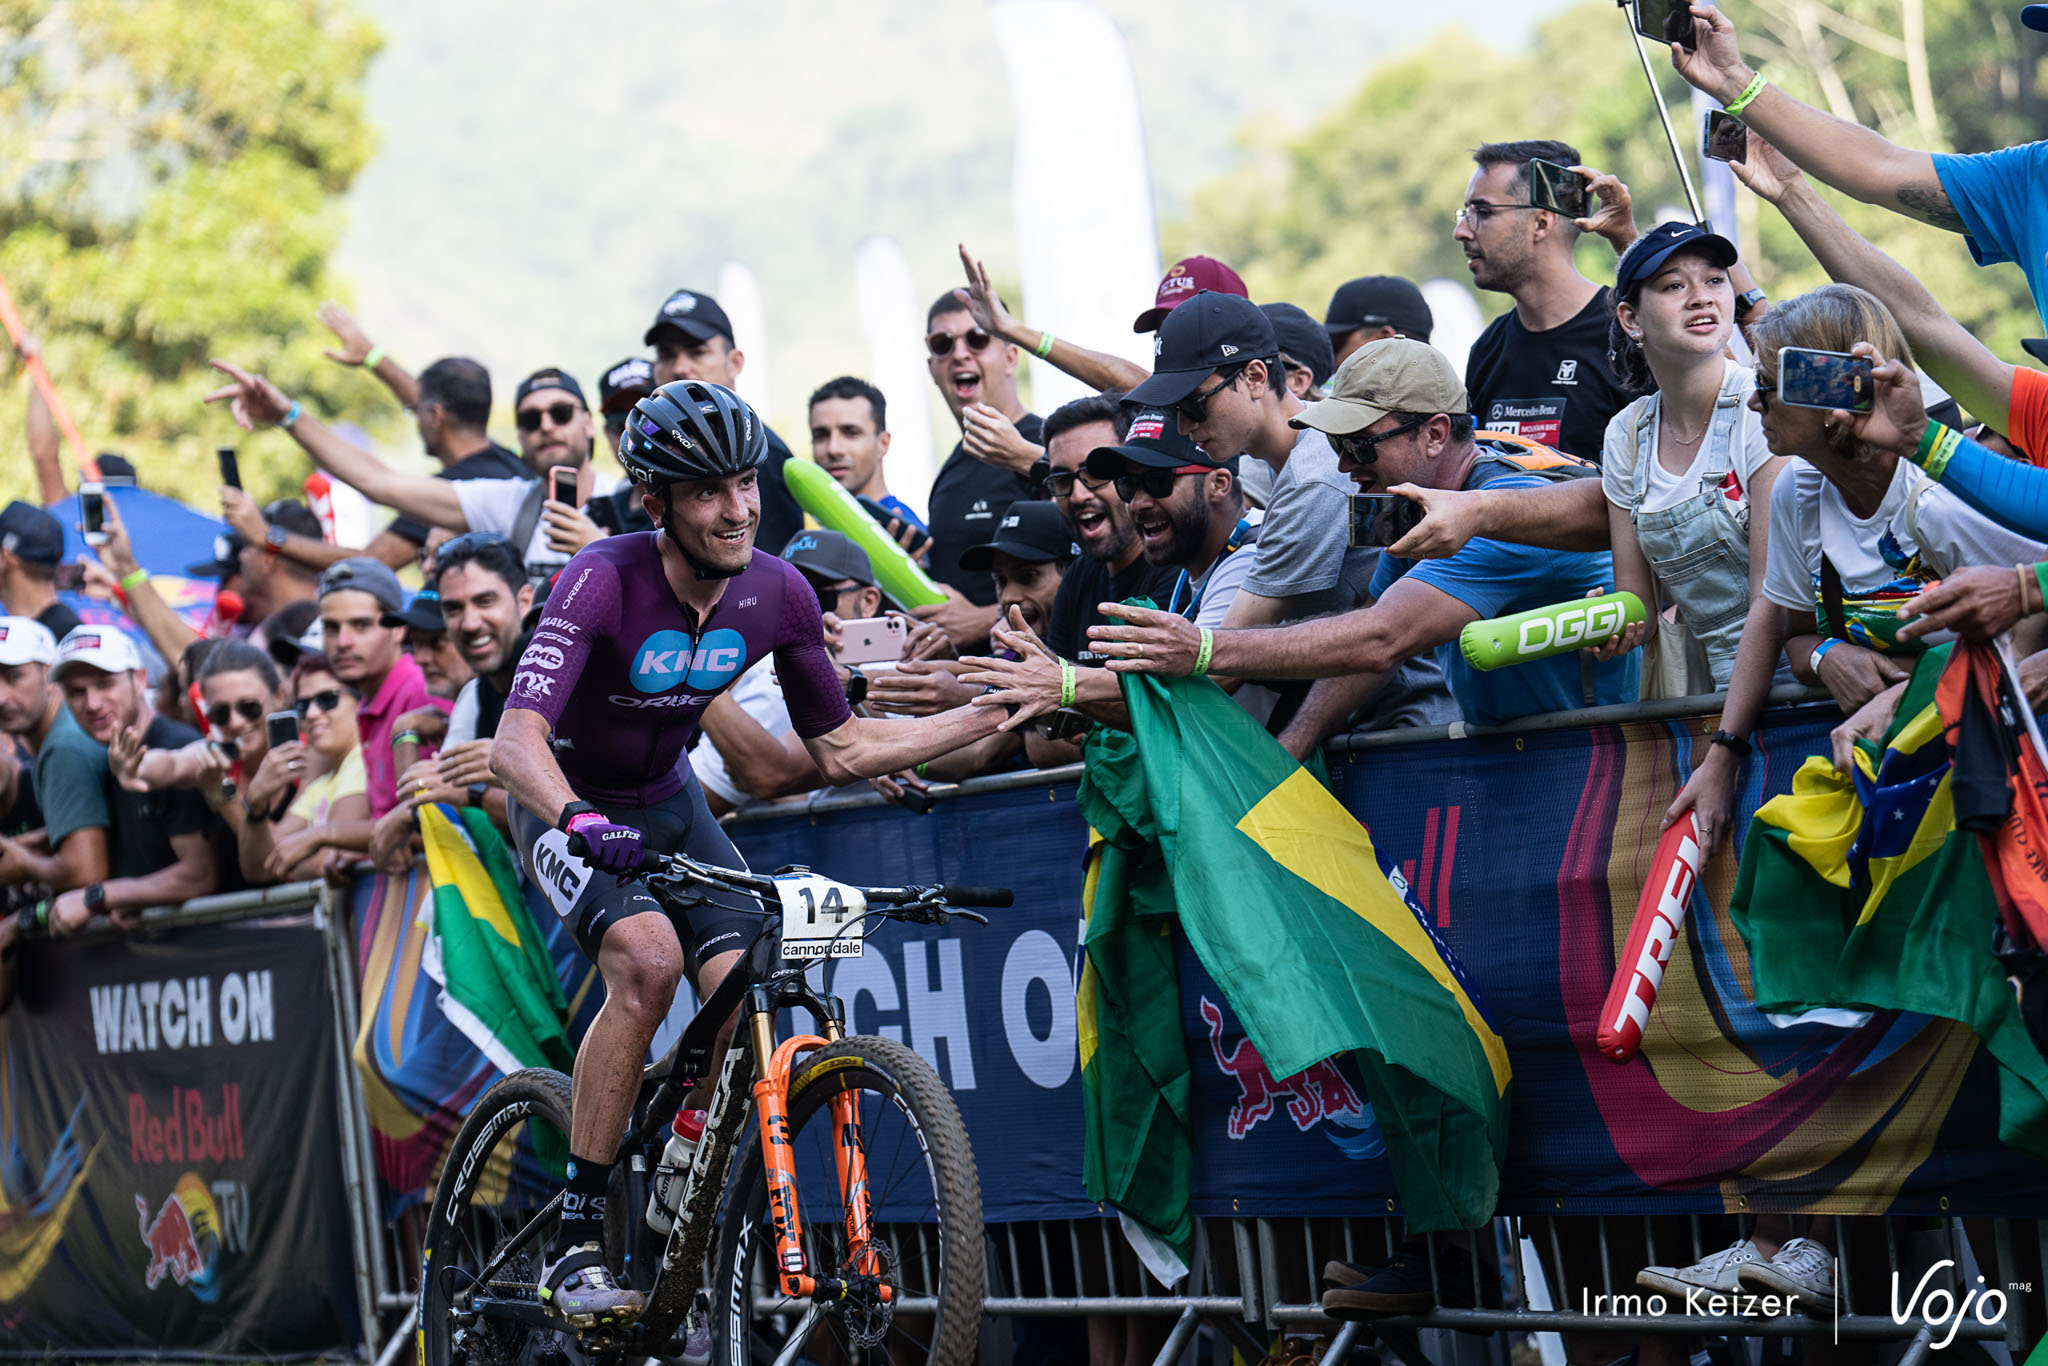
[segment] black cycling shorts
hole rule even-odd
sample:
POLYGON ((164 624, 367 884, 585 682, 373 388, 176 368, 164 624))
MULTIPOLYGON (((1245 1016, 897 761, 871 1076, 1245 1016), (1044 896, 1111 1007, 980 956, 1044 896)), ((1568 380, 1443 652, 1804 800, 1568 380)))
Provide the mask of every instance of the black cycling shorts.
MULTIPOLYGON (((630 916, 648 913, 667 915, 687 955, 693 982, 703 964, 719 954, 745 948, 765 924, 758 899, 747 893, 716 891, 686 914, 672 911, 656 900, 639 880, 626 881, 584 866, 587 875, 572 900, 561 888, 574 882, 574 872, 564 877, 561 867, 561 834, 541 845, 555 826, 521 807, 516 801, 508 801, 509 822, 524 871, 558 913, 585 954, 594 962, 609 926, 630 916)), ((744 870, 748 866, 710 812, 699 781, 686 767, 685 787, 663 801, 644 807, 600 806, 607 819, 640 830, 649 859, 679 851, 709 865, 744 870)))

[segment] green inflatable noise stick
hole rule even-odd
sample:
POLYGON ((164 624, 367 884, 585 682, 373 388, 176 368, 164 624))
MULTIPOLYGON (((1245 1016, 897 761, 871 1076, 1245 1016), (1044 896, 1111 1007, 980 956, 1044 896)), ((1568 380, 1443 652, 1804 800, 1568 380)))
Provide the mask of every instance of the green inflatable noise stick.
MULTIPOLYGON (((879 588, 904 609, 945 602, 946 594, 840 483, 818 465, 799 457, 788 460, 783 468, 786 485, 800 506, 823 527, 844 534, 867 553, 879 588)), ((779 555, 782 546, 768 548, 779 555)))
POLYGON ((1628 626, 1646 621, 1645 605, 1631 592, 1621 591, 1580 599, 1465 625, 1458 640, 1464 659, 1474 670, 1484 671, 1544 659, 1596 645, 1621 634, 1628 626))

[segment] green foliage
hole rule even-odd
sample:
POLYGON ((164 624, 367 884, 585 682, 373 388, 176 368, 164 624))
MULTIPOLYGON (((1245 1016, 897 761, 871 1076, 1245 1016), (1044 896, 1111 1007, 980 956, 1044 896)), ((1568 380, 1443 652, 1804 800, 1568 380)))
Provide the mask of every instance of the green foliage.
MULTIPOLYGON (((1250 141, 1242 166, 1198 192, 1186 219, 1168 227, 1168 256, 1204 249, 1236 265, 1257 298, 1294 300, 1318 314, 1337 284, 1364 273, 1467 279, 1451 223, 1472 171, 1471 150, 1481 142, 1547 136, 1576 144, 1591 166, 1613 171, 1630 185, 1639 225, 1648 226, 1660 205, 1684 204, 1682 189, 1620 11, 1605 0, 1591 0, 1542 25, 1526 52, 1500 53, 1457 31, 1372 71, 1352 100, 1295 139, 1250 141)), ((1902 144, 1965 151, 1988 150, 2036 136, 2044 93, 2039 70, 2004 18, 1969 0, 1923 0, 1935 136, 1924 135, 1903 56, 1901 11, 1922 0, 1728 0, 1748 57, 1786 90, 1822 108, 1877 127, 1902 144)), ((2018 270, 1975 268, 1961 238, 1828 193, 1853 226, 1919 274, 1948 310, 2002 355, 2020 357, 2018 339, 2041 331, 2018 270)), ((1750 266, 1765 287, 1780 298, 1825 282, 1825 276, 1776 212, 1738 188, 1750 266)), ((1655 52, 1651 57, 1683 144, 1698 142, 1689 89, 1655 52)), ((1595 279, 1611 279, 1615 259, 1605 242, 1588 238, 1579 245, 1580 268, 1595 279)), ((1508 304, 1503 295, 1479 294, 1482 309, 1495 314, 1508 304)))
MULTIPOLYGON (((262 369, 318 410, 392 410, 376 382, 319 359, 326 337, 313 312, 332 291, 324 263, 342 228, 336 202, 373 151, 358 85, 381 39, 348 0, 0 0, 0 270, 89 446, 129 454, 146 484, 206 507, 214 478, 212 446, 241 438, 245 483, 261 497, 294 491, 304 463, 281 434, 241 437, 222 412, 199 405, 213 381, 206 359, 219 354, 262 369)), ((17 381, 0 394, 0 487, 14 493, 34 486, 21 433, 27 384, 17 381)))

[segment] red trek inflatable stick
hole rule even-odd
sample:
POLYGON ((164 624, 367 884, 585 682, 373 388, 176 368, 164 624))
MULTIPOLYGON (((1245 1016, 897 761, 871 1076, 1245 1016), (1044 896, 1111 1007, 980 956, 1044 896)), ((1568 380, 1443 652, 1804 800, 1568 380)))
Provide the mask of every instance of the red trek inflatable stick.
POLYGON ((1626 945, 1618 959, 1616 973, 1602 1008, 1596 1042, 1599 1051, 1617 1063, 1629 1061, 1640 1048, 1647 1022, 1704 862, 1694 816, 1689 810, 1664 833, 1657 846, 1626 945))

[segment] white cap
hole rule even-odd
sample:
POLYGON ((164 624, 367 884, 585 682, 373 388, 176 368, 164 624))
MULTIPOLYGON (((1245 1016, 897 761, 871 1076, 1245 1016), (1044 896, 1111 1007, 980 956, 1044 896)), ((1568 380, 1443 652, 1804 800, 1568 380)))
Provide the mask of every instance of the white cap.
POLYGON ((29 663, 51 664, 57 657, 58 649, 56 640, 47 628, 34 619, 15 616, 0 616, 0 666, 14 666, 29 663))
POLYGON ((135 645, 125 633, 112 626, 82 625, 69 632, 57 646, 55 662, 50 675, 56 679, 74 664, 88 665, 108 673, 123 673, 143 669, 143 663, 135 645))

